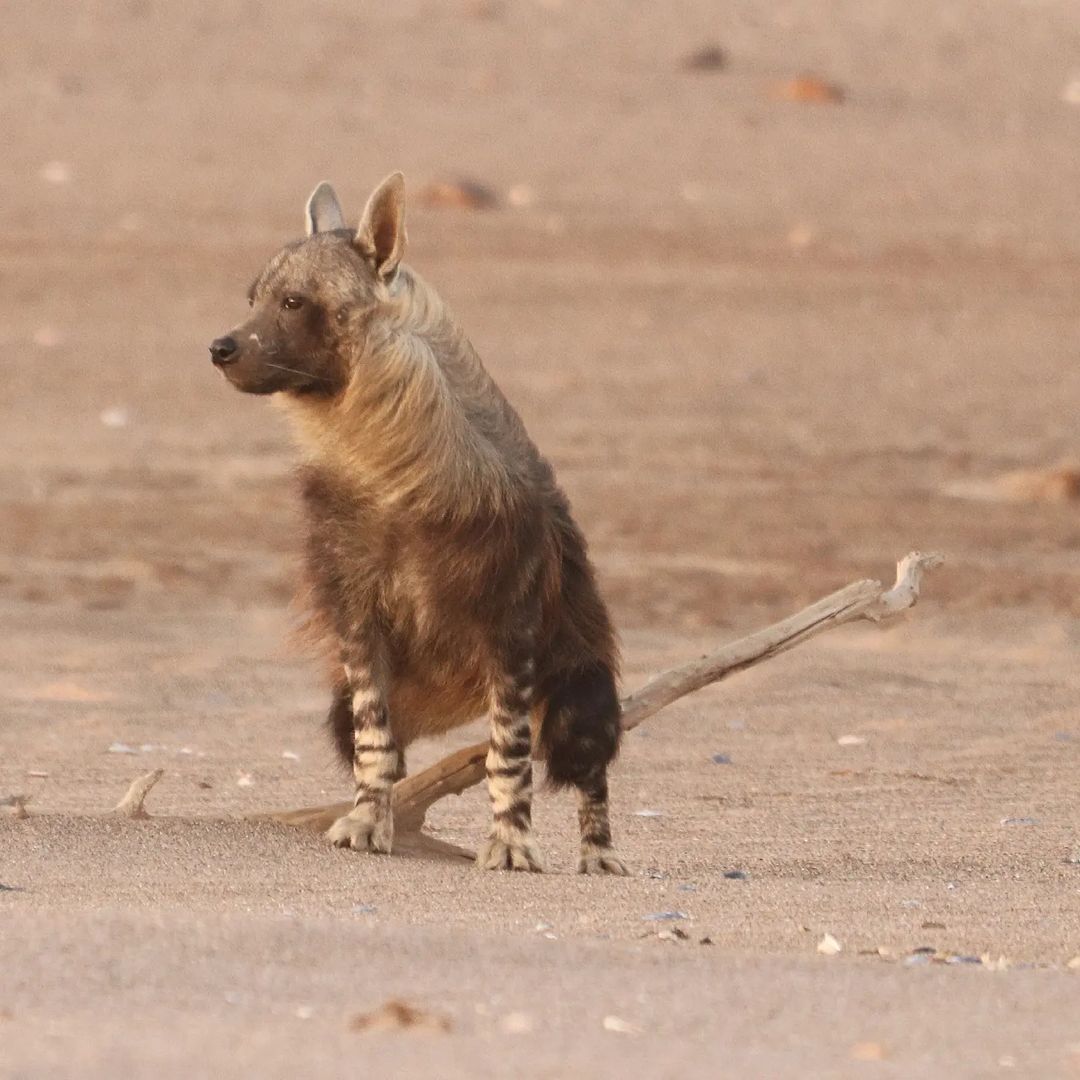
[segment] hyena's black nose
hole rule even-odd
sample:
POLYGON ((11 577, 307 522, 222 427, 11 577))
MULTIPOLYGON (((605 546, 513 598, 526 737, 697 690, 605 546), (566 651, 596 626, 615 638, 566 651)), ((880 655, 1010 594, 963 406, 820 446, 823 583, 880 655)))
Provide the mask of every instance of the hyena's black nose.
POLYGON ((214 340, 209 347, 213 363, 219 367, 231 364, 237 359, 238 345, 234 338, 230 336, 225 336, 214 340))

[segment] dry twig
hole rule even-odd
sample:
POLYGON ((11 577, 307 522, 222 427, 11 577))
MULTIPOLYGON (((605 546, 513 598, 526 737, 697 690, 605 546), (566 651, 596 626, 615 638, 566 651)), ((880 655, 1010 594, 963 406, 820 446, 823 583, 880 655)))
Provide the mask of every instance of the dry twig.
MULTIPOLYGON (((622 702, 622 727, 629 731, 677 699, 789 650, 828 629, 862 619, 880 623, 916 605, 923 572, 941 565, 941 555, 912 552, 898 562, 896 584, 887 589, 877 580, 862 580, 849 585, 784 620, 730 644, 705 657, 657 675, 622 702)), ((485 777, 486 741, 459 750, 421 772, 398 782, 394 788, 395 848, 405 847, 472 858, 470 853, 420 833, 428 808, 441 798, 467 790, 485 777), (420 843, 411 840, 411 834, 419 834, 420 843)), ((287 824, 323 830, 352 808, 351 801, 338 804, 265 815, 271 819, 287 824)))
POLYGON ((117 804, 112 813, 133 818, 145 818, 150 816, 145 810, 143 804, 148 793, 161 778, 164 773, 164 769, 159 768, 140 777, 133 781, 123 799, 117 804))

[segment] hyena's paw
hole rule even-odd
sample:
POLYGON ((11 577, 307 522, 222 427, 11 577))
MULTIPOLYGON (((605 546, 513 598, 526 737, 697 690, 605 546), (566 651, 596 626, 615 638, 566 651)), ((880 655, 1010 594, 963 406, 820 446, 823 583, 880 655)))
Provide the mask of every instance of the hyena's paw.
POLYGON ((381 807, 371 803, 362 803, 336 821, 327 831, 326 836, 333 845, 340 847, 348 847, 360 851, 387 854, 391 854, 393 839, 393 817, 389 807, 381 807))
POLYGON ((539 872, 543 871, 539 853, 531 837, 526 834, 508 839, 495 835, 490 836, 478 851, 476 859, 477 866, 482 869, 539 872))
POLYGON ((628 876, 629 872, 626 866, 615 854, 612 848, 604 848, 591 847, 583 849, 578 864, 578 872, 584 874, 608 874, 620 876, 628 876))

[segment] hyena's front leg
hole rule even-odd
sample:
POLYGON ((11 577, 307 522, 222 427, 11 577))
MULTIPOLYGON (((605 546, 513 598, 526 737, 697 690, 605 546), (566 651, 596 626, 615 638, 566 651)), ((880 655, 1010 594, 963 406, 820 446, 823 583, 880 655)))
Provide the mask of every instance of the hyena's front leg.
POLYGON ((334 845, 379 853, 391 853, 393 837, 393 821, 391 805, 392 786, 403 772, 403 759, 394 741, 385 696, 370 658, 360 648, 346 652, 345 670, 349 686, 353 719, 353 768, 356 785, 354 808, 330 827, 326 835, 334 845))
POLYGON ((534 693, 535 665, 530 651, 520 651, 501 666, 493 681, 491 715, 491 740, 486 762, 487 779, 493 816, 490 836, 478 852, 477 863, 481 868, 542 871, 538 852, 533 841, 531 825, 532 773, 530 710, 534 693))

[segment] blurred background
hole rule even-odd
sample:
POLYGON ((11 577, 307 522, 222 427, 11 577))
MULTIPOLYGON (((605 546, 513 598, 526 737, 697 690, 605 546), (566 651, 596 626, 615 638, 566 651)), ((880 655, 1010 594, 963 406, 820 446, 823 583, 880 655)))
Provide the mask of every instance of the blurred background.
POLYGON ((301 230, 303 200, 318 179, 332 179, 354 219, 375 182, 400 167, 409 181, 410 262, 441 290, 558 470, 586 526, 622 625, 723 626, 801 601, 855 573, 877 570, 909 545, 946 548, 954 564, 939 586, 952 605, 1021 604, 1077 613, 1075 478, 1069 471, 1080 385, 1076 360, 1080 221, 1080 26, 1069 3, 673 3, 663 6, 553 0, 405 0, 396 4, 118 1, 20 6, 0 42, 4 129, 0 216, 4 365, 0 563, 3 600, 80 610, 275 605, 288 594, 293 531, 289 445, 275 410, 229 392, 210 368, 204 345, 239 318, 247 285, 269 254, 301 230), (1052 470, 1033 484, 1002 475, 1018 469, 1052 470))
MULTIPOLYGON (((880 1038, 921 1077, 935 1047, 945 1077, 1010 1058, 1048 1077, 1075 1028, 1075 1003, 1048 974, 994 986, 940 969, 918 984, 878 960, 927 945, 1060 968, 1076 951, 1080 492, 1080 19, 1072 0, 714 0, 398 0, 382 3, 239 0, 41 0, 6 5, 0 48, 0 794, 26 792, 36 815, 4 835, 1 904, 22 920, 0 945, 0 968, 35 1015, 47 1039, 20 1043, 28 1076, 52 1053, 61 1076, 101 1038, 120 1047, 99 1074, 130 1072, 127 1045, 170 1062, 182 1030, 231 1076, 241 1027, 260 1075, 304 1075, 335 1051, 353 955, 394 974, 410 963, 414 987, 442 986, 467 1031, 524 1004, 497 995, 527 968, 547 981, 534 1061, 576 1045, 613 1069, 616 1034, 594 1039, 607 1012, 655 1033, 718 1032, 697 1064, 709 1076, 720 1044, 757 1075, 803 1077, 806 1039, 847 1059, 852 1038, 880 1038), (290 437, 274 407, 231 390, 211 368, 206 345, 244 316, 246 288, 269 255, 302 232, 304 201, 318 180, 332 180, 353 222, 373 186, 394 168, 406 173, 410 263, 442 293, 556 469, 583 525, 625 646, 627 687, 862 576, 887 576, 910 547, 946 553, 914 617, 893 631, 846 630, 678 704, 628 739, 613 781, 616 835, 637 876, 588 896, 572 870, 573 812, 567 799, 540 799, 536 822, 553 874, 529 883, 401 860, 360 860, 242 818, 249 812, 342 798, 349 789, 316 725, 327 704, 318 673, 287 644, 298 527, 290 437), (663 992, 641 919, 674 907, 728 954, 805 953, 820 966, 715 969, 668 941, 663 992), (99 818, 138 773, 164 767, 146 829, 105 826, 99 818), (826 969, 812 948, 825 929, 871 960, 826 969), (864 1009, 861 1030, 836 1030, 834 1002, 864 1009), (222 1022, 221 987, 239 991, 222 1022)), ((485 795, 438 805, 431 822, 450 841, 476 844, 486 824, 485 795)), ((479 725, 412 754, 412 769, 483 733, 479 725)), ((681 1075, 669 1040, 656 1040, 655 1069, 681 1075)))

